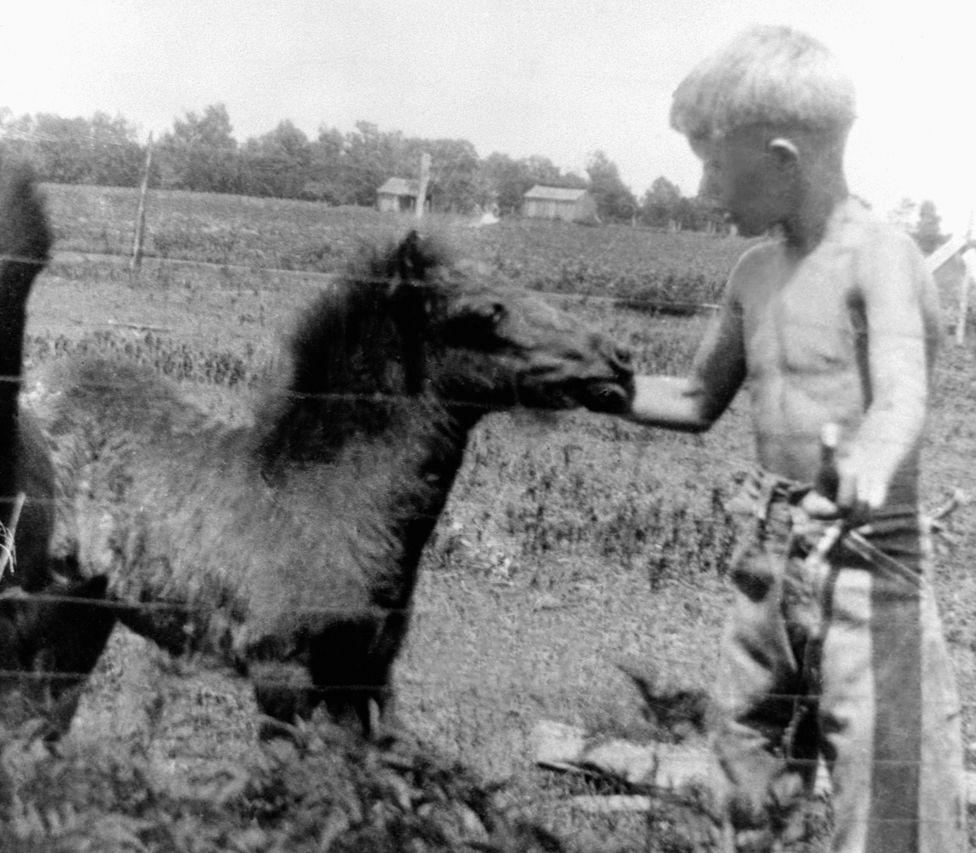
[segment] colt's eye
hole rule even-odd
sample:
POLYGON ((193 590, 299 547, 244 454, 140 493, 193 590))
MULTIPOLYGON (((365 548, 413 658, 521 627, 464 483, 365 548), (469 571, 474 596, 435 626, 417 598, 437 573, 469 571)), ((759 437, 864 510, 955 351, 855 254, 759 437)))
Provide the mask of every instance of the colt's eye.
POLYGON ((483 315, 491 322, 493 326, 501 322, 507 315, 507 308, 502 302, 494 302, 484 308, 483 315))

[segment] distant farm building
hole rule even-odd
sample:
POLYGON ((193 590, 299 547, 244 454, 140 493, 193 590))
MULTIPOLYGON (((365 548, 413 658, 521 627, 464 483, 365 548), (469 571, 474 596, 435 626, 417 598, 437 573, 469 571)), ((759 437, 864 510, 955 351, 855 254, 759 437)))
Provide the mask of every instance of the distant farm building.
POLYGON ((535 185, 523 195, 523 216, 535 218, 554 219, 566 221, 592 221, 596 219, 596 201, 586 189, 575 189, 535 185))
MULTIPOLYGON (((416 210, 416 203, 419 190, 419 182, 415 180, 391 177, 377 191, 377 209, 381 211, 407 212, 416 210)), ((426 203, 429 207, 429 197, 426 203)))

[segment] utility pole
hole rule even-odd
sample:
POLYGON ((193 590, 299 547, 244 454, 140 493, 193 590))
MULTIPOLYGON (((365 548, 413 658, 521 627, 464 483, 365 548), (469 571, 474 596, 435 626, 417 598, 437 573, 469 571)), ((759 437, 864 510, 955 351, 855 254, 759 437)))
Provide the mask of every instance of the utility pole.
POLYGON ((420 174, 418 186, 418 191, 415 208, 415 214, 417 219, 423 218, 427 193, 427 188, 429 183, 431 158, 429 153, 425 152, 421 154, 420 170, 420 174))
POLYGON ((130 263, 130 275, 134 274, 140 267, 142 258, 145 227, 146 209, 146 204, 153 149, 153 135, 151 131, 147 141, 147 150, 135 223, 135 230, 132 257, 130 263))

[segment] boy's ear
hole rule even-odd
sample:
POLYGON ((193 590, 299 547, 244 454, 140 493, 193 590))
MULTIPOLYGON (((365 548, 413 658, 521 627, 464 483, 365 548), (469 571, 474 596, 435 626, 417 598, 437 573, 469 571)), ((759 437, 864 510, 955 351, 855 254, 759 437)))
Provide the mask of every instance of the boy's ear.
POLYGON ((768 150, 774 155, 781 166, 786 166, 795 164, 799 160, 800 156, 799 150, 795 144, 789 139, 785 137, 774 137, 768 144, 768 150))

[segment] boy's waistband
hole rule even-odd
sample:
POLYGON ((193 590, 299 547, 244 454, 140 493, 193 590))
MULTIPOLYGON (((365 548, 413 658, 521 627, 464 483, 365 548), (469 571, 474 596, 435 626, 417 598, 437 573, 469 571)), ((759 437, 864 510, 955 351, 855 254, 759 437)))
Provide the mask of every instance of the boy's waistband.
POLYGON ((810 518, 799 505, 813 485, 790 480, 758 468, 747 477, 737 495, 727 506, 728 511, 739 514, 745 511, 757 521, 756 529, 778 538, 791 541, 805 554, 826 557, 838 544, 868 565, 882 565, 913 584, 919 581, 921 560, 926 552, 927 527, 916 505, 887 505, 851 527, 849 521, 810 518))
POLYGON ((755 468, 743 479, 736 493, 726 504, 726 510, 735 515, 752 515, 759 519, 765 520, 775 504, 797 505, 813 485, 785 478, 761 468, 755 468))
MULTIPOLYGON (((735 496, 725 504, 729 513, 754 515, 758 519, 766 521, 775 510, 798 506, 804 497, 813 487, 812 483, 805 483, 790 479, 761 468, 755 468, 746 476, 735 496)), ((896 526, 903 529, 908 526, 919 526, 921 520, 918 506, 914 504, 891 504, 883 507, 871 514, 870 522, 874 526, 879 524, 896 526)))

